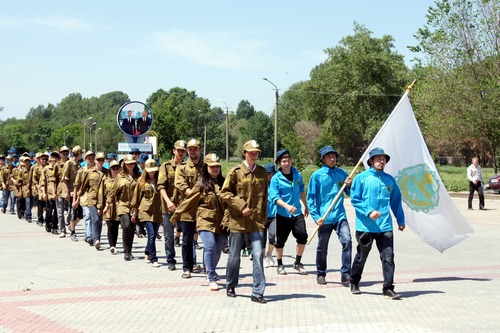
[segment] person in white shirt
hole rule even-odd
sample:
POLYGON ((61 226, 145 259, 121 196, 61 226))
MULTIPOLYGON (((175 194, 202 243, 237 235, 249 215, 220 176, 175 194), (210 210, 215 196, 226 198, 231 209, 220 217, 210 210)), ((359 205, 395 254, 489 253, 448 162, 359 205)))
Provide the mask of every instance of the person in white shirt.
POLYGON ((467 175, 469 182, 469 188, 468 209, 473 210, 472 206, 472 202, 474 194, 474 190, 478 192, 479 200, 479 210, 486 210, 485 205, 484 198, 483 185, 483 179, 481 169, 478 158, 472 158, 472 163, 467 169, 467 175))

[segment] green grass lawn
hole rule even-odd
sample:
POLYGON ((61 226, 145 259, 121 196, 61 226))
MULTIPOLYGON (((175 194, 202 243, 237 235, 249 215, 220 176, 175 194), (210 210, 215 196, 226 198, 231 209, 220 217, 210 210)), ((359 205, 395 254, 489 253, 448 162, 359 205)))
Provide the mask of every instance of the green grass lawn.
MULTIPOLYGON (((440 175, 447 190, 451 192, 468 191, 468 182, 466 174, 467 167, 457 167, 446 165, 447 166, 437 165, 437 168, 440 175)), ((304 180, 307 184, 310 177, 313 172, 319 168, 314 165, 308 165, 302 170, 301 170, 304 180)), ((233 167, 242 162, 232 161, 226 163, 225 161, 221 161, 223 175, 227 175, 227 172, 233 167)), ((487 182, 488 178, 494 175, 494 171, 493 168, 482 168, 484 181, 487 182)), ((340 167, 347 171, 350 175, 355 166, 346 166, 340 165, 340 167)), ((272 163, 272 159, 264 159, 258 163, 261 165, 268 163, 272 163)), ((363 166, 359 168, 358 173, 364 170, 363 166)))

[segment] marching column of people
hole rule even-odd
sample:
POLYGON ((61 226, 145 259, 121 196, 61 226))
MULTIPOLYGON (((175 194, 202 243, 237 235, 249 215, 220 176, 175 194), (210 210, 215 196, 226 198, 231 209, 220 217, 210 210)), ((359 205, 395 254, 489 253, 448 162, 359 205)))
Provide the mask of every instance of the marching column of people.
POLYGON ((310 214, 316 225, 318 236, 316 252, 316 283, 326 286, 327 260, 330 237, 335 232, 342 248, 340 259, 340 284, 349 286, 352 295, 362 294, 359 286, 366 261, 374 243, 379 251, 383 274, 382 294, 389 299, 401 299, 401 294, 394 292, 394 241, 392 212, 400 231, 405 230, 405 218, 402 206, 402 195, 394 178, 383 170, 391 158, 381 147, 369 151, 368 168, 352 180, 344 169, 337 167, 339 153, 331 146, 324 146, 318 151, 322 166, 311 175, 306 189, 302 175, 292 164, 291 152, 285 149, 279 150, 274 164, 258 165, 261 146, 254 140, 245 141, 242 151, 242 162, 223 176, 219 156, 213 153, 201 156, 199 140, 192 139, 188 142, 177 140, 172 150, 173 158, 162 164, 133 151, 118 162, 115 154, 109 154, 108 168, 103 168, 105 154, 88 151, 84 154, 85 166, 81 167, 82 150, 78 145, 71 149, 65 146, 49 153, 23 154, 16 167, 12 154, 6 157, 0 156, 0 206, 3 213, 17 214, 20 219, 32 222, 32 209, 36 207, 37 225, 45 226, 46 231, 64 238, 69 230, 72 241, 77 241, 76 226, 81 219, 85 219, 85 241, 101 251, 102 221, 106 222, 109 253, 118 254, 119 227, 122 229, 122 244, 125 262, 133 260, 134 234, 139 223, 143 224, 147 238, 143 259, 153 267, 160 267, 156 242, 162 225, 166 262, 169 270, 175 270, 175 231, 177 225, 182 233, 183 278, 190 278, 193 272, 201 273, 202 269, 196 262, 196 244, 195 235, 199 233, 203 246, 203 268, 211 291, 220 290, 218 267, 224 247, 229 243, 229 253, 226 266, 226 295, 232 298, 237 297, 242 250, 248 247, 251 252, 253 281, 250 300, 263 305, 268 301, 264 296, 266 285, 265 268, 277 266, 277 275, 287 275, 283 259, 283 250, 291 232, 296 241, 294 268, 300 275, 308 275, 302 261, 308 238, 306 218, 310 214), (351 233, 344 204, 344 196, 351 196, 351 203, 355 209, 356 253, 353 260, 351 233), (271 254, 276 250, 276 263, 271 254), (142 157, 141 168, 138 162, 142 157))

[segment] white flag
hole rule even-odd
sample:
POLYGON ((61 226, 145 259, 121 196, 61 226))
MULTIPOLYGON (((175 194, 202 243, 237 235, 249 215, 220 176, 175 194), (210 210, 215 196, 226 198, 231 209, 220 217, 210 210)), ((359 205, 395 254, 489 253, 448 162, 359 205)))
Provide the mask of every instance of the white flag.
POLYGON ((438 173, 424 140, 414 115, 407 91, 399 102, 363 155, 362 159, 366 169, 370 150, 377 147, 382 148, 391 158, 383 170, 395 177, 402 194, 406 224, 424 241, 441 252, 457 244, 473 233, 473 229, 459 211, 451 199, 438 173))

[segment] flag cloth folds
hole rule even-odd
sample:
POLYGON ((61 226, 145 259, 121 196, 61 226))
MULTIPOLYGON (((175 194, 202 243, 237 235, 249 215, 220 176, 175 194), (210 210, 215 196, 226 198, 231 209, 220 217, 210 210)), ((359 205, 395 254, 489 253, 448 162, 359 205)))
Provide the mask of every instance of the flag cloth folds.
POLYGON ((402 193, 406 224, 424 241, 441 252, 459 243, 474 232, 472 228, 451 199, 439 175, 426 145, 415 117, 408 96, 408 89, 362 156, 362 160, 366 168, 370 150, 377 147, 381 148, 391 157, 384 170, 395 178, 402 193))

